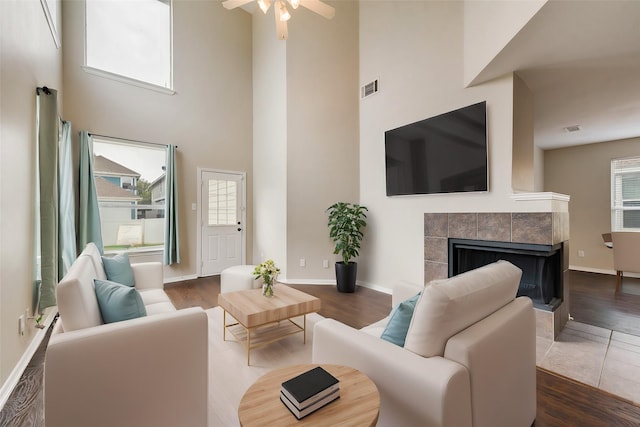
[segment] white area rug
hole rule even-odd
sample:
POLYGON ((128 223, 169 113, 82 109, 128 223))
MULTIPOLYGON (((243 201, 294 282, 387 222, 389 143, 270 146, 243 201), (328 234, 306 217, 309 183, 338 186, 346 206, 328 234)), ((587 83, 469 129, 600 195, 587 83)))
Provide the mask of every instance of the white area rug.
MULTIPOLYGON (((306 346, 303 342, 303 334, 299 333, 251 351, 251 366, 247 366, 246 342, 237 342, 231 333, 227 333, 227 341, 223 341, 222 332, 223 311, 219 306, 206 311, 209 318, 209 376, 210 380, 209 397, 209 425, 217 427, 239 426, 237 412, 241 398, 250 385, 263 375, 276 368, 296 364, 311 362, 313 335, 313 326, 324 317, 314 313, 307 315, 307 329, 306 346)), ((302 325, 302 317, 293 319, 302 325)))

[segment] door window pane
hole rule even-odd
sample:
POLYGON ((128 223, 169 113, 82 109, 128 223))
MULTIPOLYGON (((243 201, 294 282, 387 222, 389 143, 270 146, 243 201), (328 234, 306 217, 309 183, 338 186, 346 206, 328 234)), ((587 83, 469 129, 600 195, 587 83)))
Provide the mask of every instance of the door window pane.
POLYGON ((208 184, 209 203, 208 210, 208 226, 223 225, 233 225, 237 224, 237 185, 235 181, 220 180, 214 179, 209 179, 208 184))

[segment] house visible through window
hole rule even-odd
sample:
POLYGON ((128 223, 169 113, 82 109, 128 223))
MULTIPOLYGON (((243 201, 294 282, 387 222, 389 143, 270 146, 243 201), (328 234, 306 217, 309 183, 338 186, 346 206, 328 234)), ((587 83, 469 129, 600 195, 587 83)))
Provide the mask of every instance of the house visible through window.
POLYGON ((611 163, 611 177, 612 231, 640 231, 640 157, 627 157, 629 158, 613 159, 611 163))
POLYGON ((172 87, 171 68, 171 0, 86 0, 86 66, 95 69, 169 89, 172 87))
POLYGON ((103 242, 106 251, 164 249, 165 190, 165 174, 166 148, 160 146, 142 145, 110 139, 103 139, 93 136, 94 154, 94 176, 99 205, 103 242))

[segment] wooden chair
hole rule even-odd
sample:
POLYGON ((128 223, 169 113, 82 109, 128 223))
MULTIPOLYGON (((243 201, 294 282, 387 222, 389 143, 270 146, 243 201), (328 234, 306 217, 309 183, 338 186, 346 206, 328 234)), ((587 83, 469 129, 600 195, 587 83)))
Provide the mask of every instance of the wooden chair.
POLYGON ((627 272, 640 273, 640 232, 611 232, 612 238, 614 261, 614 267, 616 271, 616 293, 620 291, 623 276, 623 272, 627 272))

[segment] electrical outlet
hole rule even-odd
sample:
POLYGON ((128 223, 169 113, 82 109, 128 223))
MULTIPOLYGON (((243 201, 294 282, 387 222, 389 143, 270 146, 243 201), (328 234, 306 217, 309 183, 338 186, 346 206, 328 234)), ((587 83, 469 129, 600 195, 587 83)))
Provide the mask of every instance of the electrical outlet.
POLYGON ((306 262, 305 258, 300 258, 299 263, 300 267, 304 267, 306 266, 306 262))
POLYGON ((23 336, 26 328, 26 317, 23 313, 23 315, 19 316, 19 324, 18 331, 19 335, 23 336))
POLYGON ((323 259, 323 268, 329 268, 329 261, 325 259, 324 261, 323 259))
POLYGON ((585 251, 583 250, 578 250, 578 257, 584 257, 585 255, 585 251))

